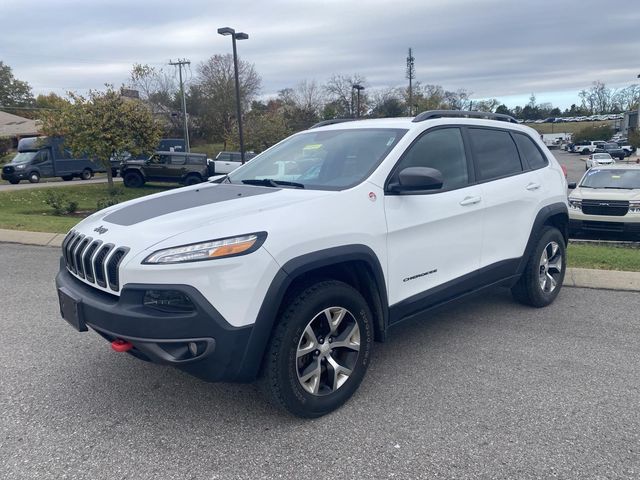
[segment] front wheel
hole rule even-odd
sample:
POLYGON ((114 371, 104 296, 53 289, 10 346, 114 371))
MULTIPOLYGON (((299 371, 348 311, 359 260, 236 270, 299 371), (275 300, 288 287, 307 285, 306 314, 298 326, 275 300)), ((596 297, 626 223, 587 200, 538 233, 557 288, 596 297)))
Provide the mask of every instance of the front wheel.
POLYGON ((29 176, 29 182, 32 183, 38 183, 40 180, 40 176, 38 172, 31 172, 29 176))
POLYGON ((566 269, 566 246, 564 238, 560 231, 556 227, 545 226, 528 260, 524 271, 521 277, 511 290, 515 299, 524 304, 539 308, 551 304, 557 296, 563 283, 566 269))
POLYGON ((188 176, 187 176, 184 182, 184 185, 188 186, 198 184, 202 182, 202 179, 197 175, 190 175, 188 176))
POLYGON ((89 169, 84 169, 81 173, 81 179, 83 180, 87 180, 91 179, 92 175, 93 175, 91 170, 89 169))
POLYGON ((328 280, 312 285, 290 297, 271 340, 264 363, 264 376, 265 385, 275 404, 300 417, 313 418, 324 415, 338 408, 350 398, 360 385, 369 363, 373 338, 370 309, 361 294, 351 286, 340 281, 328 280))

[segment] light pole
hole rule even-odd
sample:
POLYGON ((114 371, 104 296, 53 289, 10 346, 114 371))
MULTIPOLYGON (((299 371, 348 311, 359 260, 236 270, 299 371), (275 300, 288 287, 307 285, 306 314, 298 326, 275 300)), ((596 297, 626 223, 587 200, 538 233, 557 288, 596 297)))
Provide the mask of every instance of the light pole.
POLYGON ((357 97, 356 106, 357 104, 356 111, 356 118, 360 118, 360 91, 365 89, 365 87, 359 84, 353 84, 351 89, 355 89, 357 92, 357 97))
POLYGON ((234 65, 236 98, 238 127, 239 131, 239 138, 241 158, 241 163, 244 164, 245 162, 244 141, 243 136, 242 117, 241 106, 238 63, 237 56, 236 40, 244 40, 249 38, 248 34, 241 32, 236 33, 235 30, 229 27, 222 27, 217 30, 218 33, 224 36, 231 35, 232 39, 234 65))

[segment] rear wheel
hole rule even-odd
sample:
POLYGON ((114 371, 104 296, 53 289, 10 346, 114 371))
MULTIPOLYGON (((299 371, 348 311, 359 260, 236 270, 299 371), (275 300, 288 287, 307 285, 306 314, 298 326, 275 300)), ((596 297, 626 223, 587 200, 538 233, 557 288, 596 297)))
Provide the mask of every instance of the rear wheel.
POLYGON ((92 171, 89 169, 84 169, 81 173, 81 179, 84 180, 90 180, 93 175, 92 171))
POLYGON ((364 377, 369 362, 373 336, 370 311, 366 302, 357 290, 342 282, 329 280, 317 283, 293 295, 285 308, 271 340, 265 359, 264 370, 265 385, 275 404, 300 417, 314 418, 324 415, 336 409, 346 402, 356 390, 364 377))
POLYGON ((511 289, 513 296, 520 302, 535 307, 543 307, 553 303, 560 290, 564 279, 566 268, 566 246, 564 238, 558 228, 546 226, 542 232, 519 281, 511 289))
POLYGON ((29 176, 29 182, 32 183, 38 183, 40 180, 40 176, 38 172, 31 172, 29 176))
POLYGON ((73 180, 73 176, 72 175, 69 175, 65 176, 61 176, 62 180, 66 181, 70 181, 73 180))
POLYGON ((142 187, 144 183, 144 179, 140 173, 133 171, 135 172, 127 172, 124 174, 123 181, 125 186, 133 188, 137 188, 142 187))

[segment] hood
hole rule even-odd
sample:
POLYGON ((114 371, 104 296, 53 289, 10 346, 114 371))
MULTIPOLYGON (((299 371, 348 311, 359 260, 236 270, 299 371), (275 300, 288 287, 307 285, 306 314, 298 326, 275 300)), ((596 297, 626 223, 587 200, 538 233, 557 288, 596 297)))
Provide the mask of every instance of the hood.
POLYGON ((629 201, 634 200, 640 200, 640 189, 625 190, 621 189, 598 189, 577 187, 570 193, 569 197, 573 199, 611 200, 629 201))
POLYGON ((269 212, 336 193, 329 191, 272 188, 258 186, 205 183, 148 196, 118 205, 92 215, 79 224, 76 229, 89 233, 105 229, 110 233, 104 236, 110 241, 127 242, 134 237, 137 242, 141 241, 148 247, 174 236, 209 225, 219 223, 231 219, 242 222, 243 217, 258 214, 263 217, 269 212))

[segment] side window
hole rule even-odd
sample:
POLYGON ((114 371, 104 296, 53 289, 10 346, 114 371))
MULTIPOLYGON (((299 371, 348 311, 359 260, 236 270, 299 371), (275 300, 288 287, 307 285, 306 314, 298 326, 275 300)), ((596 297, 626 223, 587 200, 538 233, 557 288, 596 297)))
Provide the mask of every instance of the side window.
POLYGON ((184 165, 185 163, 185 156, 179 155, 174 155, 170 157, 170 163, 173 165, 184 165))
POLYGON ((443 128, 428 132, 418 139, 404 154, 398 166, 396 173, 407 167, 429 167, 439 170, 443 177, 443 189, 454 189, 468 185, 468 171, 464 145, 461 133, 458 128, 443 128))
POLYGON ((526 161, 531 169, 538 169, 548 165, 548 161, 539 150, 531 138, 524 134, 514 133, 513 135, 521 155, 526 161))
POLYGON ((36 165, 42 164, 49 160, 49 151, 47 150, 40 150, 35 157, 32 163, 36 165))
POLYGON ((511 175, 522 172, 522 167, 516 146, 509 133, 505 131, 475 128, 470 128, 469 133, 471 140, 475 159, 477 164, 478 176, 479 180, 488 180, 511 175))

